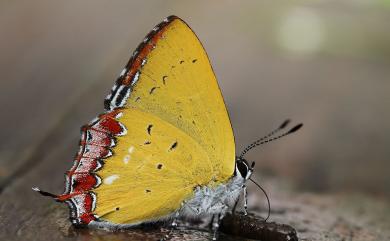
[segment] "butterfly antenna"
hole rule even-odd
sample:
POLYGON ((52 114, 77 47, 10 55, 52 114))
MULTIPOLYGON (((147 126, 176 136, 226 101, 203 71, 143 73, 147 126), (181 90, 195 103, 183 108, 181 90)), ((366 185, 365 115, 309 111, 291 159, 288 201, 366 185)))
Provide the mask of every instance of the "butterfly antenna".
POLYGON ((272 136, 276 134, 283 129, 291 122, 290 119, 287 119, 277 128, 272 131, 268 134, 253 142, 244 149, 240 155, 241 159, 250 149, 252 149, 257 142, 260 142, 271 137, 272 136))
POLYGON ((253 142, 245 148, 242 152, 239 157, 242 158, 243 158, 246 153, 250 150, 257 146, 267 143, 285 136, 290 134, 296 131, 302 127, 303 125, 302 123, 295 126, 288 131, 283 134, 273 138, 270 138, 285 128, 290 122, 290 121, 291 120, 287 119, 276 129, 271 132, 267 135, 253 142))
POLYGON ((271 208, 270 201, 269 197, 267 193, 257 182, 250 178, 249 179, 250 181, 254 183, 257 187, 261 189, 261 190, 264 194, 267 200, 268 206, 268 212, 267 216, 264 221, 266 222, 269 218, 271 213, 271 208))

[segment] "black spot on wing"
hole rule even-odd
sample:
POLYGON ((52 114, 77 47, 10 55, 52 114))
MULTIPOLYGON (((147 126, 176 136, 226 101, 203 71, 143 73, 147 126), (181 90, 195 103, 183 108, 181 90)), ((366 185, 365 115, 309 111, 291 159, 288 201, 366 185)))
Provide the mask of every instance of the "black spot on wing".
POLYGON ((162 164, 158 164, 157 167, 157 169, 162 169, 163 165, 162 164))
POLYGON ((182 64, 186 61, 182 60, 178 63, 182 64))
POLYGON ((149 91, 149 94, 151 94, 158 88, 160 87, 154 87, 150 89, 152 90, 149 91))
POLYGON ((151 190, 150 189, 146 189, 145 192, 147 193, 151 193, 151 190))
POLYGON ((178 143, 177 141, 173 143, 169 149, 169 151, 171 151, 175 149, 176 147, 177 149, 178 143))
POLYGON ((145 140, 144 145, 150 145, 151 143, 151 141, 146 141, 145 140))
POLYGON ((149 124, 147 128, 147 132, 150 136, 151 134, 151 130, 153 126, 152 124, 149 124))
POLYGON ((166 75, 162 77, 163 84, 165 85, 166 83, 166 79, 167 81, 168 75, 167 77, 166 75))
POLYGON ((196 59, 194 59, 193 58, 192 63, 194 63, 198 60, 196 59))

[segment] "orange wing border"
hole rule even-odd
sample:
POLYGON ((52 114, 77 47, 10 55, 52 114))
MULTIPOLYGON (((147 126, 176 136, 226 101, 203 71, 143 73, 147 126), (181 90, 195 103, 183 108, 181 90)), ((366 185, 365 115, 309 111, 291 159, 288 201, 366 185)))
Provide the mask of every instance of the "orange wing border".
POLYGON ((178 19, 185 22, 176 16, 172 15, 164 19, 161 23, 154 27, 144 39, 134 52, 132 56, 125 67, 122 71, 110 93, 106 98, 104 102, 105 109, 108 111, 125 105, 126 101, 130 94, 132 88, 137 82, 139 78, 140 74, 140 70, 147 61, 147 57, 149 54, 155 47, 158 41, 162 38, 167 26, 175 20, 178 19))

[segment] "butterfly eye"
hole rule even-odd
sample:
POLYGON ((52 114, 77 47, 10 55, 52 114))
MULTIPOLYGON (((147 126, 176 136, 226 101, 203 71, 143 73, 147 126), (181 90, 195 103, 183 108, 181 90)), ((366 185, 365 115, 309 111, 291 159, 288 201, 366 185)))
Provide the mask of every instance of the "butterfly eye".
POLYGON ((237 161, 237 167, 240 174, 243 178, 246 178, 247 174, 248 174, 249 168, 245 160, 241 160, 237 161))

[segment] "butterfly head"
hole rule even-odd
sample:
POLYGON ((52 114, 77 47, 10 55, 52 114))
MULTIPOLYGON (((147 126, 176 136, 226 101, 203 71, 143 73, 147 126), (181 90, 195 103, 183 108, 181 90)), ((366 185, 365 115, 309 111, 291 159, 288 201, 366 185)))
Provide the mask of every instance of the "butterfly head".
POLYGON ((247 160, 241 157, 237 157, 236 160, 235 173, 234 173, 237 177, 237 175, 246 180, 248 180, 251 176, 253 172, 255 163, 249 164, 247 160))

